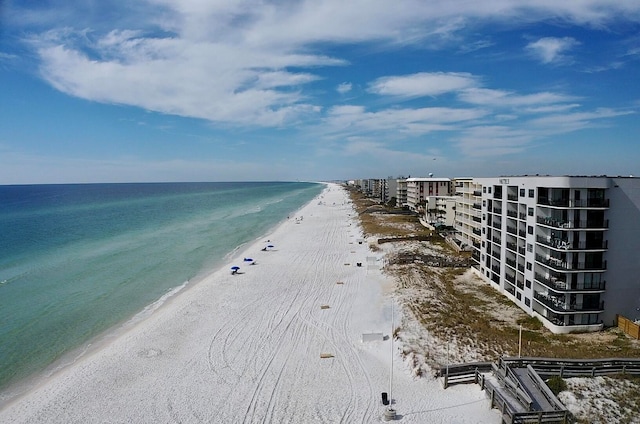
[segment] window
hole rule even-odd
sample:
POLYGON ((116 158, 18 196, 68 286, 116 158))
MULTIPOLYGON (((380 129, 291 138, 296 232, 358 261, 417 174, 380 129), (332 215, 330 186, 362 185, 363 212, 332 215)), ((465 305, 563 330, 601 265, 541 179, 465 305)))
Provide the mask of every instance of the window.
POLYGON ((528 270, 532 270, 532 263, 528 262, 526 264, 526 269, 528 270))
POLYGON ((528 226, 527 229, 528 234, 532 234, 534 233, 534 229, 533 226, 528 226))
POLYGON ((492 188, 490 187, 488 187, 488 193, 491 194, 492 190, 492 188))
POLYGON ((483 193, 484 193, 488 192, 486 191, 486 187, 483 187, 483 193))
POLYGON ((529 189, 528 192, 528 197, 530 198, 534 198, 535 192, 535 190, 533 189, 529 189))
POLYGON ((525 283, 525 284, 527 288, 531 288, 531 282, 530 280, 526 280, 525 283))
POLYGON ((516 294, 517 299, 520 300, 521 300, 522 295, 520 294, 522 293, 518 292, 516 294))
POLYGON ((531 207, 529 207, 528 210, 528 216, 534 216, 534 209, 531 207))
POLYGON ((525 301, 524 301, 526 306, 529 307, 530 305, 530 299, 525 297, 525 301))
POLYGON ((533 245, 530 243, 528 243, 527 246, 527 251, 529 252, 533 252, 533 245))
POLYGON ((482 241, 482 247, 485 247, 485 241, 482 241))
POLYGON ((525 197, 525 189, 520 189, 519 192, 519 197, 525 197))
POLYGON ((482 206, 485 207, 486 207, 486 200, 483 200, 482 202, 482 206))
POLYGON ((482 220, 485 221, 486 220, 486 216, 484 213, 482 216, 482 220))

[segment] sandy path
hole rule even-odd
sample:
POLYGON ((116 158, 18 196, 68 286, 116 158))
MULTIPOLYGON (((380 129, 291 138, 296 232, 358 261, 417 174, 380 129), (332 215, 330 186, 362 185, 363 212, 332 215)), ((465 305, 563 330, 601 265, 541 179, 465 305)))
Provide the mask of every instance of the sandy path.
MULTIPOLYGON (((148 318, 98 350, 46 380, 34 390, 0 410, 0 422, 23 423, 341 423, 381 422, 380 392, 388 390, 391 341, 361 343, 361 333, 371 331, 391 333, 390 300, 380 292, 384 280, 379 271, 366 269, 366 256, 372 256, 366 245, 357 243, 360 234, 345 192, 333 185, 267 237, 276 248, 263 252, 264 239, 240 253, 233 263, 241 266, 242 274, 231 276, 226 266, 170 301, 148 318), (258 264, 246 267, 241 260, 248 255, 258 264), (321 360, 320 353, 330 353, 335 357, 321 360)), ((484 396, 475 385, 442 390, 439 382, 425 379, 414 381, 396 354, 393 392, 403 422, 499 422, 497 411, 490 411, 484 396)))

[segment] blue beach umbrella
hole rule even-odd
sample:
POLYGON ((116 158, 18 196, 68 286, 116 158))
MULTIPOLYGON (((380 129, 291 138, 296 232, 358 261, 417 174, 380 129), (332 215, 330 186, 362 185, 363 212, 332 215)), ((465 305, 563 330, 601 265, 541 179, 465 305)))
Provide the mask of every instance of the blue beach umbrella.
POLYGON ((254 260, 250 258, 244 258, 244 261, 247 262, 253 262, 254 260))
POLYGON ((240 269, 240 267, 238 266, 233 266, 232 265, 231 270, 236 270, 236 271, 240 269))
POLYGON ((271 248, 275 247, 273 246, 275 245, 271 245, 271 244, 266 247, 271 248))

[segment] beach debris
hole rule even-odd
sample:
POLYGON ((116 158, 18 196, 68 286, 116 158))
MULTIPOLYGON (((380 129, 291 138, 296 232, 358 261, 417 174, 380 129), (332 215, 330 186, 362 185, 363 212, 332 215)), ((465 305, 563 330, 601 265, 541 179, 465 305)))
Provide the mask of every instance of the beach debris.
POLYGON ((345 283, 343 281, 339 281, 335 284, 343 285, 345 283))
POLYGON ((329 353, 320 353, 320 358, 322 359, 333 358, 334 356, 333 354, 329 353))
POLYGON ((321 304, 320 309, 329 309, 330 307, 331 306, 324 304, 326 305, 322 305, 321 304))

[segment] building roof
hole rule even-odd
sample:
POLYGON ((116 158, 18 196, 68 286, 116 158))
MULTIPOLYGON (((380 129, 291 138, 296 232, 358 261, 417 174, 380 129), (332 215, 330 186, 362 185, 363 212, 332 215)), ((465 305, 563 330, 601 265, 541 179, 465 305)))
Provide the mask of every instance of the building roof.
POLYGON ((451 182, 451 178, 440 178, 430 177, 428 178, 409 178, 408 177, 407 182, 441 182, 445 181, 447 182, 451 182))

